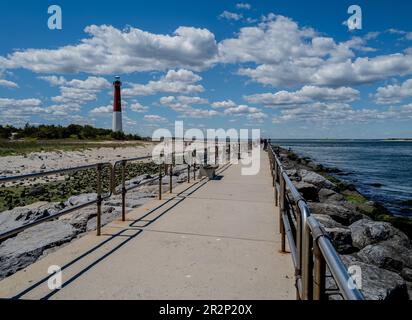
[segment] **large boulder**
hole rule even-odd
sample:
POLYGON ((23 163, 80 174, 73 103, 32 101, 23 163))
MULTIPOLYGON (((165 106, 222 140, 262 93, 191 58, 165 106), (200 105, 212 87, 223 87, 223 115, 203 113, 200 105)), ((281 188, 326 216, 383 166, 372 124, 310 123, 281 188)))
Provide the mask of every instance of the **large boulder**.
POLYGON ((299 171, 299 175, 304 183, 305 182, 312 184, 316 186, 320 189, 322 188, 335 189, 336 187, 335 185, 324 177, 312 171, 302 169, 300 170, 299 171))
POLYGON ((313 218, 314 216, 318 222, 325 228, 344 228, 344 226, 338 222, 332 219, 330 216, 326 215, 312 214, 313 218))
MULTIPOLYGON (((401 276, 407 281, 412 282, 412 269, 410 268, 404 268, 403 270, 402 268, 401 276)), ((412 297, 411 298, 412 300, 412 297)))
POLYGON ((317 188, 315 185, 308 183, 300 181, 301 182, 295 182, 294 184, 296 188, 304 198, 305 199, 309 201, 319 201, 317 188))
POLYGON ((77 206, 97 199, 97 194, 95 193, 90 193, 88 194, 83 194, 70 197, 65 203, 66 206, 77 206))
POLYGON ((37 260, 42 255, 45 250, 50 249, 71 241, 77 234, 75 228, 69 224, 62 221, 51 221, 33 227, 22 232, 15 237, 4 241, 0 246, 0 279, 8 276, 29 265, 37 260))
POLYGON ((331 189, 323 188, 318 191, 319 201, 323 203, 327 202, 332 203, 341 202, 345 199, 343 195, 338 193, 331 189))
POLYGON ((39 202, 23 207, 18 207, 11 210, 0 212, 0 233, 31 223, 43 218, 47 217, 56 213, 62 209, 61 205, 57 203, 39 202))
POLYGON ((360 260, 366 263, 375 265, 379 267, 401 273, 402 269, 406 267, 411 268, 412 266, 412 250, 409 248, 402 245, 396 240, 390 240, 367 246, 357 253, 360 260))
POLYGON ((407 285, 400 275, 394 272, 380 268, 376 266, 364 263, 358 260, 354 257, 350 255, 346 255, 341 257, 347 267, 359 267, 361 271, 362 288, 360 288, 366 300, 409 300, 407 285))
POLYGON ((325 228, 325 230, 330 238, 335 248, 339 253, 343 254, 347 254, 352 253, 356 250, 353 246, 352 243, 352 239, 350 229, 342 227, 335 227, 333 228, 325 228))
POLYGON ((404 233, 399 230, 395 228, 389 223, 385 222, 381 222, 365 219, 361 219, 361 220, 354 222, 350 227, 352 233, 353 245, 358 248, 361 249, 369 245, 390 239, 396 237, 403 245, 407 245, 409 241, 408 237, 404 233))
POLYGON ((350 225, 355 222, 363 218, 363 216, 358 212, 349 210, 343 206, 337 204, 325 203, 308 203, 310 209, 313 214, 324 215, 328 215, 334 220, 346 226, 350 225))

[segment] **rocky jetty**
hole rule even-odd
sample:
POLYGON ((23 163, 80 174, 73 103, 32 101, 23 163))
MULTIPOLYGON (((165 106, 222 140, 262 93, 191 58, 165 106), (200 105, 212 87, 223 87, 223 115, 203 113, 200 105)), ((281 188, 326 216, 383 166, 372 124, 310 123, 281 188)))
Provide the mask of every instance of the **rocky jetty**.
MULTIPOLYGON (((316 217, 330 237, 335 247, 348 267, 354 265, 360 267, 362 271, 362 291, 366 299, 375 300, 406 300, 412 297, 412 244, 410 239, 412 222, 404 219, 391 216, 382 205, 370 201, 357 191, 355 186, 342 182, 333 175, 340 170, 327 168, 317 164, 307 158, 301 158, 291 151, 280 149, 280 157, 285 169, 298 190, 306 199, 312 214, 316 217)), ((330 289, 335 285, 328 281, 328 285, 330 289)))
MULTIPOLYGON (((33 263, 45 255, 96 228, 96 206, 92 205, 28 229, 11 238, 0 243, 0 280, 11 275, 33 263)), ((49 202, 38 202, 22 207, 0 212, 0 233, 4 232, 54 214, 64 209, 79 205, 96 199, 96 193, 88 193, 69 197, 68 201, 55 203, 49 202)), ((129 191, 126 198, 126 212, 137 208, 158 195, 158 183, 156 179, 151 183, 129 191)), ((103 201, 102 209, 102 224, 104 225, 120 217, 122 208, 121 196, 113 196, 103 201)), ((127 185, 138 185, 142 182, 152 178, 150 174, 143 174, 127 181, 127 185)), ((185 182, 188 174, 184 171, 173 176, 173 184, 185 182)), ((169 177, 164 177, 163 183, 166 187, 169 183, 169 177)))

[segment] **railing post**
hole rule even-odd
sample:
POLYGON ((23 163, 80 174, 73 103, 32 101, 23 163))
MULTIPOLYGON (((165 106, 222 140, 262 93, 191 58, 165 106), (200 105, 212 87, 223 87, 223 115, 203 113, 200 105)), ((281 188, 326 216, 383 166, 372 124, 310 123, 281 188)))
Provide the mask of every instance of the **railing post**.
POLYGON ((279 173, 278 174, 279 170, 278 165, 276 160, 276 156, 273 157, 275 157, 274 162, 274 189, 275 205, 278 206, 279 206, 279 202, 277 186, 278 177, 279 173))
POLYGON ((163 167, 162 164, 159 164, 159 200, 162 200, 162 170, 163 172, 162 167, 163 167))
POLYGON ((101 180, 102 170, 102 164, 98 164, 97 167, 97 214, 96 221, 97 225, 96 228, 97 232, 97 236, 100 236, 101 234, 101 218, 102 198, 102 194, 101 196, 102 190, 101 180))
POLYGON ((279 220, 279 225, 281 236, 281 250, 282 252, 286 252, 286 243, 285 230, 283 220, 283 216, 286 210, 286 184, 283 176, 281 173, 280 182, 280 199, 279 220))
POLYGON ((126 219, 126 191, 127 193, 125 182, 126 179, 125 174, 126 164, 126 160, 123 160, 122 163, 122 173, 121 171, 122 177, 122 221, 125 221, 126 219))
POLYGON ((303 291, 302 295, 304 300, 313 300, 313 252, 312 250, 313 238, 309 227, 306 222, 305 225, 302 225, 303 231, 302 254, 302 287, 303 291))
POLYGON ((215 141, 215 165, 217 165, 219 161, 218 162, 219 154, 219 148, 217 144, 216 143, 215 141))
POLYGON ((170 166, 169 179, 169 192, 172 193, 173 191, 173 164, 168 165, 170 166))
POLYGON ((241 160, 241 147, 240 138, 239 136, 238 143, 238 160, 241 160))
POLYGON ((326 297, 325 292, 326 265, 326 263, 318 245, 316 239, 314 239, 313 242, 314 265, 314 269, 313 290, 313 300, 325 300, 326 297))
POLYGON ((190 183, 190 164, 188 164, 187 171, 188 169, 187 174, 187 182, 190 183))

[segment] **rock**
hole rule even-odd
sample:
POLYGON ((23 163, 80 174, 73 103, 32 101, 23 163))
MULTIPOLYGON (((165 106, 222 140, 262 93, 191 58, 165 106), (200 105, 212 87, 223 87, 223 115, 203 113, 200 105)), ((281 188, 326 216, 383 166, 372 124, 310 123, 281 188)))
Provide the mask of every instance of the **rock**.
POLYGON ((349 255, 345 255, 341 257, 347 267, 354 266, 360 267, 361 273, 362 286, 360 288, 366 300, 409 300, 407 287, 405 281, 397 273, 390 271, 368 264, 364 263, 349 255))
POLYGON ((66 203, 64 204, 67 206, 77 206, 94 200, 97 198, 97 194, 95 193, 90 193, 88 194, 84 194, 70 197, 66 203))
POLYGON ((179 175, 179 177, 177 179, 177 183, 185 183, 187 180, 187 173, 186 173, 179 175))
POLYGON ((375 265, 382 268, 394 271, 400 273, 404 267, 412 268, 412 249, 402 246, 396 241, 389 240, 376 244, 367 246, 357 253, 358 258, 362 261, 366 263, 375 265))
POLYGON ((56 213, 62 209, 61 205, 56 203, 39 202, 23 207, 18 207, 11 210, 0 212, 0 232, 3 232, 25 225, 56 213))
POLYGON ((308 203, 310 209, 313 214, 325 215, 329 216, 336 221, 346 226, 351 224, 358 220, 362 219, 363 217, 361 214, 355 211, 352 211, 342 206, 337 204, 323 203, 308 203))
POLYGON ((349 228, 342 228, 337 227, 333 228, 325 228, 325 230, 328 234, 335 248, 339 253, 344 254, 352 253, 356 250, 355 249, 352 244, 352 240, 351 233, 349 228))
POLYGON ((49 222, 46 222, 40 225, 33 227, 22 232, 15 237, 4 241, 0 246, 0 279, 8 276, 29 265, 37 260, 42 255, 45 250, 61 245, 70 241, 76 236, 76 230, 69 224, 62 221, 53 221, 49 222))
POLYGON ((387 240, 395 236, 399 237, 399 240, 403 241, 405 245, 409 243, 409 239, 404 233, 397 229, 393 227, 390 223, 385 222, 381 222, 365 219, 354 222, 350 227, 352 233, 353 245, 358 248, 361 249, 368 245, 387 240))
POLYGON ((340 202, 344 200, 344 196, 330 189, 329 189, 324 188, 320 189, 318 193, 320 203, 321 202, 332 202, 332 203, 336 202, 340 202))
POLYGON ((294 184, 296 188, 306 200, 311 201, 317 201, 319 200, 318 197, 317 187, 312 184, 305 182, 295 182, 294 184))
POLYGON ((47 168, 45 164, 41 164, 43 165, 39 168, 42 170, 45 170, 47 168))
POLYGON ((324 215, 312 214, 313 218, 314 216, 318 222, 325 228, 342 228, 345 227, 341 224, 332 219, 330 216, 326 215, 324 215))
POLYGON ((312 184, 316 186, 320 189, 321 188, 335 189, 336 187, 334 184, 322 176, 314 172, 302 169, 303 170, 299 170, 299 175, 300 175, 303 182, 306 182, 312 184))
MULTIPOLYGON (((410 268, 403 268, 401 274, 401 275, 404 279, 408 281, 412 281, 412 269, 410 268)), ((412 297, 411 298, 412 300, 412 297)))

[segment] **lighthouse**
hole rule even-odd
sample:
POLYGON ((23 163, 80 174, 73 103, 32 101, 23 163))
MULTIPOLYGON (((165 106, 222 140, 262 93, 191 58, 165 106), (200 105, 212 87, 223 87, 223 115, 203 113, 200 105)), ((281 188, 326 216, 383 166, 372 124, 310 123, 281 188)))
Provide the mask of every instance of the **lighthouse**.
POLYGON ((112 131, 115 132, 123 132, 122 124, 122 120, 121 99, 121 86, 122 84, 118 75, 117 77, 116 75, 114 83, 113 81, 114 89, 114 103, 113 116, 112 131))

